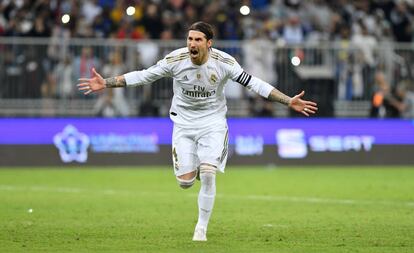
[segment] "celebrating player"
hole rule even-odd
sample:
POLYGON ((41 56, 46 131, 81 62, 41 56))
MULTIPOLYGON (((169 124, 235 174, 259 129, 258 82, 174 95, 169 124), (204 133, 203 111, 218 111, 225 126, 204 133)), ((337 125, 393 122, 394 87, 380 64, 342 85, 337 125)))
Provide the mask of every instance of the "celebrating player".
POLYGON ((281 103, 307 116, 317 111, 317 106, 315 102, 303 100, 304 91, 293 97, 289 97, 264 81, 245 72, 233 57, 212 47, 213 39, 213 31, 211 26, 204 22, 196 22, 189 28, 187 40, 187 47, 178 49, 169 54, 155 65, 145 70, 129 72, 123 75, 105 79, 93 69, 93 78, 79 78, 78 88, 86 95, 107 88, 111 88, 142 85, 149 84, 163 77, 172 77, 174 94, 170 111, 170 117, 174 124, 172 143, 172 155, 174 171, 179 185, 185 189, 193 185, 198 175, 201 182, 201 186, 198 197, 199 214, 193 237, 193 241, 206 241, 207 228, 213 208, 216 192, 216 171, 224 172, 227 158, 228 138, 228 129, 225 115, 227 110, 224 92, 224 86, 229 78, 234 81, 270 100, 281 103))

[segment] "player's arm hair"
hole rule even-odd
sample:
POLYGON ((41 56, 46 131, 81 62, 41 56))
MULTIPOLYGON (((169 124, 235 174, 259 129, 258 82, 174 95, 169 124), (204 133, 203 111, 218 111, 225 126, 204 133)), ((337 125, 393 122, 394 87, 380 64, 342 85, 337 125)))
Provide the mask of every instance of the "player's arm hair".
POLYGON ((271 92, 268 97, 269 100, 272 101, 278 102, 287 106, 289 106, 291 99, 292 98, 286 95, 277 89, 275 87, 271 92))
POLYGON ((106 88, 113 88, 122 87, 126 87, 126 81, 124 76, 122 75, 120 76, 112 77, 105 79, 105 84, 106 88))

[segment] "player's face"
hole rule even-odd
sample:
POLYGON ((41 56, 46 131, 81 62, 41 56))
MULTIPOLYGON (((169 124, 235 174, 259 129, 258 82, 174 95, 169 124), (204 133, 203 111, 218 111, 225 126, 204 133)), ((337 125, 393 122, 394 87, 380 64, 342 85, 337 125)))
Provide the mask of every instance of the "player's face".
POLYGON ((207 40, 205 34, 201 32, 197 31, 190 30, 188 34, 187 41, 187 46, 189 50, 191 59, 194 64, 200 65, 206 62, 208 58, 208 54, 209 50, 212 44, 212 40, 207 40))

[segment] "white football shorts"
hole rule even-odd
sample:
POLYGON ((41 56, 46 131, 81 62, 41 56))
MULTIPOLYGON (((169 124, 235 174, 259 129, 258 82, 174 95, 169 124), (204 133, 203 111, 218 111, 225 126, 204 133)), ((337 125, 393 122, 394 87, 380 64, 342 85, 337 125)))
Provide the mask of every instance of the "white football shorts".
POLYGON ((189 173, 196 170, 201 163, 206 163, 216 166, 220 172, 224 173, 228 151, 228 127, 226 121, 224 120, 207 126, 190 128, 183 128, 175 124, 173 129, 172 144, 172 157, 175 175, 178 176, 189 173))

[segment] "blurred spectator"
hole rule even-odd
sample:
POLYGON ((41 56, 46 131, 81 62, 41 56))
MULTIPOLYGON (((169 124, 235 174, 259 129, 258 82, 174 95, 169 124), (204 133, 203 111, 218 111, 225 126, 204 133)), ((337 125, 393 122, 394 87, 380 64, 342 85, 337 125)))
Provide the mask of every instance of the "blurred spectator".
POLYGON ((70 55, 66 56, 64 60, 59 62, 56 66, 54 70, 54 80, 56 84, 58 93, 56 94, 60 98, 67 99, 71 99, 74 95, 74 91, 75 87, 73 81, 78 77, 74 76, 73 69, 72 61, 70 55))
POLYGON ((184 38, 183 35, 185 34, 184 27, 183 29, 182 24, 179 23, 179 20, 171 11, 167 10, 162 13, 161 19, 164 30, 168 30, 172 31, 172 33, 175 39, 178 38, 184 38))
POLYGON ((185 30, 187 30, 190 26, 192 24, 198 21, 198 17, 196 7, 193 5, 189 4, 185 7, 184 12, 184 17, 183 19, 185 23, 185 30))
POLYGON ((114 24, 119 24, 122 19, 124 16, 124 11, 125 9, 123 4, 123 0, 116 0, 114 8, 111 8, 111 12, 110 15, 111 19, 114 24))
MULTIPOLYGON (((51 34, 50 28, 48 23, 44 16, 37 16, 35 19, 34 24, 32 27, 32 28, 27 34, 28 36, 33 37, 49 37, 51 34)), ((42 15, 47 15, 45 14, 44 14, 42 15)))
POLYGON ((374 52, 376 45, 377 47, 377 42, 376 38, 368 33, 368 30, 365 25, 361 20, 359 23, 359 28, 360 32, 354 34, 352 37, 351 41, 353 46, 357 49, 361 51, 362 55, 362 59, 364 64, 370 67, 374 67, 375 63, 374 52))
POLYGON ((0 71, 1 76, 2 74, 1 82, 7 84, 7 83, 10 85, 4 85, 4 88, 1 89, 3 98, 18 98, 23 97, 23 89, 25 88, 25 84, 23 80, 24 67, 23 66, 24 57, 20 56, 16 56, 16 53, 9 49, 4 52, 4 67, 5 65, 4 71, 0 71))
POLYGON ((352 93, 352 99, 361 99, 363 96, 365 90, 369 90, 369 85, 373 82, 372 77, 374 72, 374 68, 376 63, 374 55, 374 51, 377 45, 376 38, 368 33, 368 30, 361 19, 359 22, 359 28, 360 32, 354 34, 351 40, 352 45, 357 50, 354 53, 353 78, 352 93))
POLYGON ((99 5, 105 8, 106 8, 110 9, 114 7, 115 3, 115 1, 113 0, 99 0, 98 3, 99 1, 99 5))
POLYGON ((164 28, 161 19, 158 6, 156 4, 152 3, 146 7, 146 15, 142 18, 141 22, 147 34, 149 39, 160 39, 161 32, 162 32, 164 28))
POLYGON ((103 11, 101 6, 99 6, 98 0, 84 0, 83 3, 81 11, 82 16, 84 16, 87 24, 90 25, 94 22, 95 18, 103 12, 101 11, 103 11))
POLYGON ((110 33, 112 32, 113 24, 109 16, 109 9, 105 8, 102 13, 96 16, 92 24, 95 36, 95 37, 100 38, 105 38, 109 37, 110 33))
POLYGON ((49 59, 54 62, 57 62, 66 58, 69 53, 68 44, 71 35, 69 30, 68 27, 63 27, 56 25, 53 27, 52 34, 50 40, 49 46, 47 50, 47 54, 49 59))
POLYGON ((73 61, 73 76, 76 77, 73 81, 73 83, 76 83, 78 78, 81 77, 90 77, 91 75, 91 69, 94 68, 99 68, 100 64, 98 59, 97 58, 93 56, 92 48, 86 46, 81 48, 81 54, 75 57, 73 61))
POLYGON ((394 90, 393 88, 390 95, 385 97, 384 101, 386 108, 386 117, 389 118, 401 118, 404 110, 407 109, 404 107, 406 107, 404 103, 404 99, 406 92, 405 88, 398 85, 394 90))
POLYGON ((373 31, 372 32, 372 33, 379 41, 388 40, 386 41, 392 40, 392 31, 390 23, 385 17, 384 11, 380 9, 377 9, 374 14, 374 22, 375 22, 372 26, 373 31))
POLYGON ((338 91, 337 96, 339 100, 351 99, 352 97, 351 88, 352 90, 352 78, 350 69, 351 67, 350 59, 352 54, 350 42, 350 31, 349 26, 343 25, 340 30, 340 36, 336 40, 336 44, 338 48, 336 59, 337 59, 335 72, 336 74, 337 89, 338 91))
POLYGON ((324 34, 329 34, 331 26, 332 15, 333 16, 334 15, 329 5, 326 4, 326 1, 322 0, 316 0, 312 1, 307 1, 302 4, 304 4, 303 9, 303 16, 304 14, 312 25, 313 29, 317 30, 324 34))
POLYGON ((406 82, 402 82, 396 86, 396 96, 399 103, 396 104, 397 108, 400 112, 401 117, 409 119, 414 119, 414 93, 408 90, 407 87, 406 82))
POLYGON ((407 91, 405 99, 406 108, 403 113, 403 117, 409 119, 414 119, 414 92, 412 91, 407 91))
POLYGON ((159 49, 158 44, 152 41, 148 40, 137 43, 136 49, 139 56, 140 61, 144 68, 147 68, 155 64, 159 57, 159 49))
POLYGON ((163 40, 172 40, 173 38, 173 32, 171 30, 167 29, 165 30, 163 30, 160 35, 160 39, 163 40))
MULTIPOLYGON (((392 89, 386 80, 384 74, 381 72, 377 72, 375 76, 376 85, 376 89, 374 93, 372 98, 371 117, 382 118, 398 118, 402 116, 405 110, 408 110, 409 106, 408 104, 409 102, 405 100, 406 98, 406 90, 404 85, 400 85, 395 88, 397 89, 392 89)), ((408 111, 407 116, 409 112, 408 111)))
MULTIPOLYGON (((44 86, 43 89, 45 89, 45 80, 46 80, 45 76, 46 74, 41 63, 42 58, 39 58, 38 52, 34 46, 29 47, 24 59, 23 66, 23 74, 22 72, 24 83, 24 91, 23 96, 27 98, 40 98, 42 94, 42 86, 44 86)), ((50 94, 54 92, 52 87, 46 87, 50 89, 50 94)))
MULTIPOLYGON (((96 115, 104 117, 125 117, 130 115, 129 108, 124 92, 125 88, 118 88, 116 89, 107 89, 104 93, 100 94, 95 107, 96 115)), ((121 55, 119 51, 115 51, 110 54, 108 63, 104 65, 102 70, 102 74, 107 77, 112 76, 117 76, 122 74, 126 72, 125 66, 122 64, 122 60, 121 55)))
POLYGON ((138 40, 139 39, 143 39, 147 37, 147 34, 145 33, 145 29, 141 27, 136 27, 131 23, 127 20, 126 19, 122 20, 118 29, 116 33, 116 38, 119 39, 134 39, 138 40))
POLYGON ((4 33, 6 28, 7 22, 7 21, 4 15, 5 10, 5 6, 2 4, 0 4, 0 36, 3 36, 4 33))
POLYGON ((401 42, 411 42, 412 40, 413 27, 412 26, 412 16, 408 11, 407 5, 405 1, 406 0, 396 0, 395 5, 391 12, 390 16, 390 20, 392 25, 393 30, 396 41, 401 42))
POLYGON ((100 96, 97 102, 94 106, 95 115, 100 117, 111 118, 116 117, 117 115, 114 105, 112 101, 112 94, 106 93, 108 94, 100 94, 100 96))
POLYGON ((74 37, 83 38, 89 38, 94 36, 94 34, 93 27, 89 25, 87 19, 83 16, 79 16, 76 22, 76 24, 74 32, 74 37))
POLYGON ((382 118, 386 117, 386 107, 385 98, 390 96, 390 86, 386 80, 384 74, 381 72, 377 72, 375 75, 375 89, 372 98, 371 109, 370 116, 376 118, 382 118))
POLYGON ((297 14, 290 14, 290 15, 286 24, 282 29, 281 33, 284 40, 288 45, 296 45, 304 43, 306 34, 305 27, 301 24, 301 20, 297 14))
POLYGON ((248 40, 242 44, 242 48, 244 57, 243 64, 245 70, 250 73, 255 73, 255 77, 256 76, 271 84, 276 82, 276 72, 274 71, 275 57, 275 51, 272 42, 265 38, 260 38, 258 34, 258 37, 254 39, 248 40))

